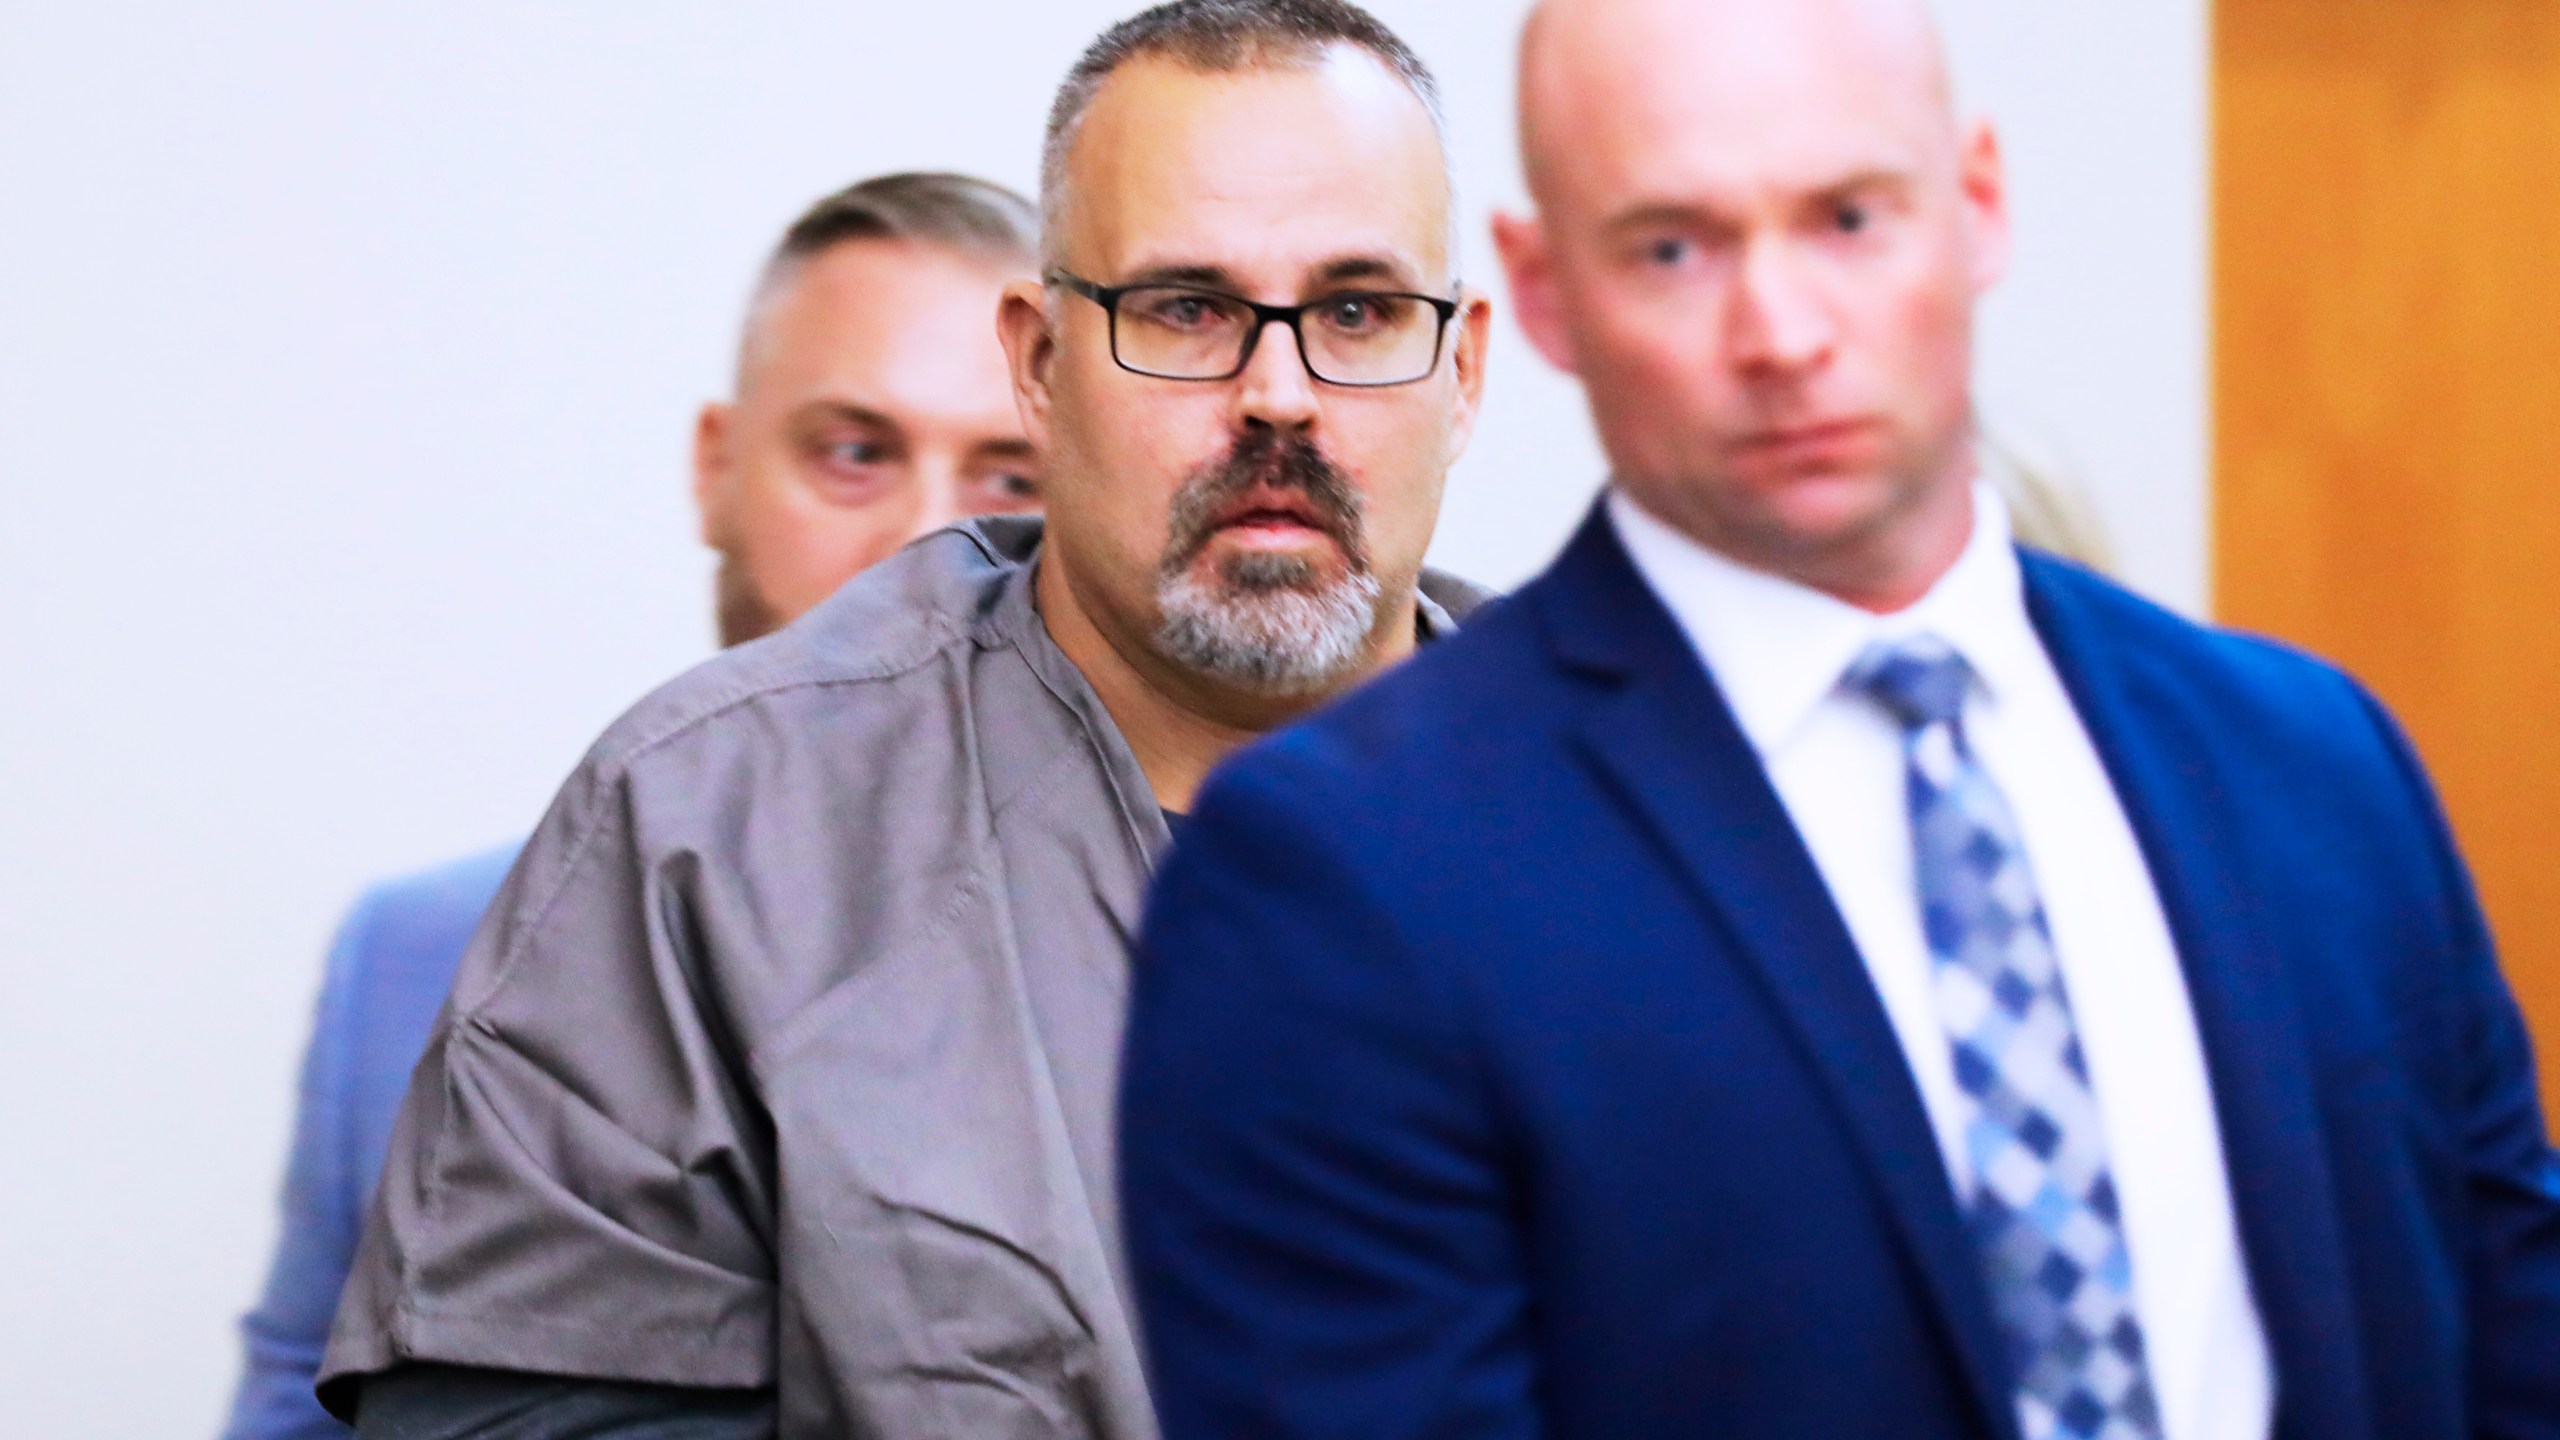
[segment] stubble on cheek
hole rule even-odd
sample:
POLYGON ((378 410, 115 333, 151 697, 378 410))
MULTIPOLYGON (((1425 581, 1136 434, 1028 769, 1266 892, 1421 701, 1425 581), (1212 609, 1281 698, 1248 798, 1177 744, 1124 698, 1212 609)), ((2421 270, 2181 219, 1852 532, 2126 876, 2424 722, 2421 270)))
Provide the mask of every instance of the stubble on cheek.
POLYGON ((732 549, 721 552, 715 576, 715 622, 720 645, 726 649, 758 639, 783 628, 785 622, 778 609, 767 600, 756 585, 751 574, 732 549))

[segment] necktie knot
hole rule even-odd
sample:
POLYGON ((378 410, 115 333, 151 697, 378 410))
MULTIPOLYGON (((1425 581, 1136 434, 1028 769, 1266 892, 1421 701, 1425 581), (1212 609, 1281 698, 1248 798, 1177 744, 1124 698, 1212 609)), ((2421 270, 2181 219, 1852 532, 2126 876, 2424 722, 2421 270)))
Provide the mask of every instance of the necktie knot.
POLYGON ((1907 732, 1956 722, 1973 672, 1964 658, 1936 636, 1919 635, 1896 643, 1871 646, 1851 667, 1847 683, 1877 700, 1907 732))

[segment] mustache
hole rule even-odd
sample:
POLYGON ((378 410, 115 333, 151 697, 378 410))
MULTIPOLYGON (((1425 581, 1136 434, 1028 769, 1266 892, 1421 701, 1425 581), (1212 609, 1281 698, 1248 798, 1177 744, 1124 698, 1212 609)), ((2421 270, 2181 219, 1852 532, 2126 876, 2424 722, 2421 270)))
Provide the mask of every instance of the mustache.
POLYGON ((1339 544, 1354 574, 1367 572, 1363 498, 1346 474, 1302 434, 1259 427, 1240 436, 1225 456, 1194 471, 1173 497, 1162 570, 1168 577, 1184 572, 1214 535, 1222 512, 1257 489, 1294 490, 1305 500, 1315 524, 1339 544))

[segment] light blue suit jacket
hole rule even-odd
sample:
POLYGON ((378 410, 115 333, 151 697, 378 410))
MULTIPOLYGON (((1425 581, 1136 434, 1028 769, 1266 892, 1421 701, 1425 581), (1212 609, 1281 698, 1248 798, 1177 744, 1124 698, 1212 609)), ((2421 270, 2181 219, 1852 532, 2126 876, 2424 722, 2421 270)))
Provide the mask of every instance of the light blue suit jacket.
POLYGON ((332 948, 300 1081, 295 1129, 283 1196, 280 1236, 262 1299, 243 1322, 246 1364, 223 1434, 226 1440, 301 1440, 352 1433, 322 1410, 313 1395, 314 1381, 337 1304, 385 1157, 393 1121, 464 950, 520 849, 520 842, 369 889, 342 923, 332 948))

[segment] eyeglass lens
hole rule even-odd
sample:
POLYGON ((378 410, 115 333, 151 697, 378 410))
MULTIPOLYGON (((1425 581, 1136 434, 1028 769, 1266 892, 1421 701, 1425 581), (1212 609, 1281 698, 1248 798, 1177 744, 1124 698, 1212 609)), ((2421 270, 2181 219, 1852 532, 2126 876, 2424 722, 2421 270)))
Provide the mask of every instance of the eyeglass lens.
MULTIPOLYGON (((1303 357, 1317 379, 1344 384, 1389 384, 1419 379, 1436 364, 1440 327, 1438 310, 1416 296, 1348 291, 1311 302, 1300 311, 1303 357)), ((1114 317, 1116 357, 1123 366, 1164 379, 1218 379, 1238 372, 1260 323, 1253 309, 1232 297, 1189 288, 1148 286, 1123 292, 1114 317)))

